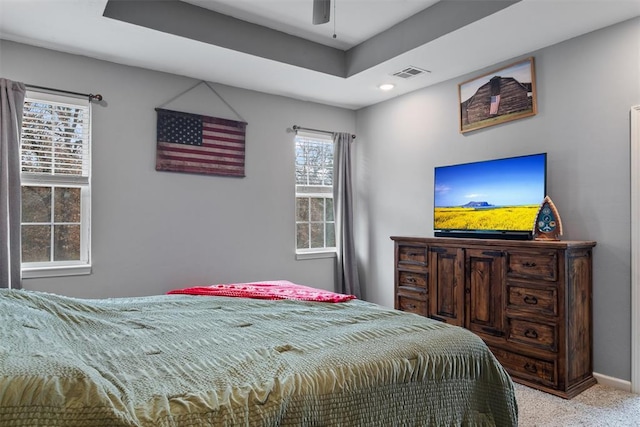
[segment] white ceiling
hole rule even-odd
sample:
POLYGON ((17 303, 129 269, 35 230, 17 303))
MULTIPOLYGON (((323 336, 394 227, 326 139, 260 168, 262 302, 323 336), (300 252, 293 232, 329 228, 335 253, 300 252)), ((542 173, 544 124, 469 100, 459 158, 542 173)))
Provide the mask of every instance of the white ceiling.
MULTIPOLYGON (((370 67, 345 78, 253 55, 109 18, 102 16, 108 0, 0 0, 0 38, 119 63, 188 76, 198 79, 352 109, 356 109, 503 62, 556 43, 640 15, 640 0, 523 0, 486 17, 370 67), (408 66, 415 66, 431 72, 406 80, 390 75, 408 66), (385 82, 395 83, 396 87, 390 92, 379 91, 378 85, 385 82)), ((341 50, 348 50, 434 4, 438 0, 333 0, 331 23, 315 26, 311 24, 311 0, 188 0, 188 3, 341 50)), ((397 27, 396 37, 410 37, 397 27)))

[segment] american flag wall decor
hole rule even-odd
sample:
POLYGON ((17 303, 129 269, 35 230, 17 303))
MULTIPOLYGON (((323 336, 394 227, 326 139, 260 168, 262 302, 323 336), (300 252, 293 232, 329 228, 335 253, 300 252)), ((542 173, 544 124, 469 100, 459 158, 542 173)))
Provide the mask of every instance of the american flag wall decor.
POLYGON ((227 176, 244 177, 245 173, 244 165, 245 161, 245 135, 247 123, 238 121, 181 112, 157 108, 157 143, 156 170, 227 176))

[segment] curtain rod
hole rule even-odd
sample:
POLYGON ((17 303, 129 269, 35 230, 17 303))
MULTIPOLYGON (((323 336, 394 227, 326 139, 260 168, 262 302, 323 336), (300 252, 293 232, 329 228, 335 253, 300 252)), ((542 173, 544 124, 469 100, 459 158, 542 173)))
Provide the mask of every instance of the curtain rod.
MULTIPOLYGON (((293 125, 292 128, 294 131, 303 130, 311 131, 315 132, 329 134, 334 136, 335 132, 323 130, 308 128, 302 127, 297 125, 293 125)), ((351 137, 356 140, 356 135, 352 133, 351 137)))
POLYGON ((98 102, 103 100, 103 96, 100 94, 89 94, 70 91, 53 88, 28 84, 25 84, 26 87, 32 89, 38 89, 55 92, 80 96, 88 98, 89 102, 93 101, 95 98, 98 102))

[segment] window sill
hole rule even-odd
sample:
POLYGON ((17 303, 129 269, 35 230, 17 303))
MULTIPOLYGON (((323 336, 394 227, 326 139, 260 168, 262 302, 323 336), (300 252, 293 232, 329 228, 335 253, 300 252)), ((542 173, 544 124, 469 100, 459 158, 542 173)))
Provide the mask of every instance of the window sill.
POLYGON ((22 268, 22 279, 40 278, 53 277, 67 276, 86 275, 91 274, 91 265, 85 265, 70 265, 60 266, 38 267, 26 267, 22 268))
POLYGON ((296 260, 318 259, 325 258, 336 258, 336 253, 334 249, 330 251, 305 252, 296 253, 296 260))

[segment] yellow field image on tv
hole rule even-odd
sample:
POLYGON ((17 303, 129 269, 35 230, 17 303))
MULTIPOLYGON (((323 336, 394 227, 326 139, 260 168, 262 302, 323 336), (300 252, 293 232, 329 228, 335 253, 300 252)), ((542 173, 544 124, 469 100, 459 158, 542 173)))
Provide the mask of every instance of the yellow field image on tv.
POLYGON ((473 208, 475 207, 436 207, 434 210, 434 228, 442 230, 501 230, 528 231, 532 230, 539 206, 535 205, 473 208))

